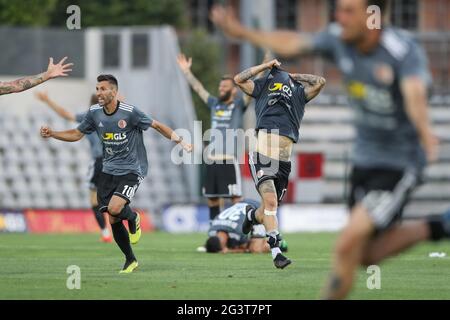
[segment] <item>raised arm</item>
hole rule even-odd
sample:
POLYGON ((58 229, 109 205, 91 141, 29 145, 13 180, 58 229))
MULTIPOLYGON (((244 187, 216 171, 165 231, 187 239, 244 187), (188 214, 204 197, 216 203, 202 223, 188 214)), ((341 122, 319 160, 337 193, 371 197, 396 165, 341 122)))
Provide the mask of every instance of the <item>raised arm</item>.
POLYGON ((290 74, 290 75, 294 80, 302 83, 302 84, 305 88, 305 93, 307 101, 309 101, 316 97, 322 89, 325 86, 326 82, 325 78, 319 76, 307 74, 290 74))
POLYGON ((260 73, 264 71, 273 67, 278 67, 282 64, 278 60, 274 59, 266 63, 261 64, 247 69, 236 75, 234 78, 235 83, 240 87, 242 91, 248 95, 252 94, 254 90, 254 83, 251 79, 260 73))
POLYGON ((50 99, 47 93, 45 92, 40 91, 35 94, 38 99, 46 104, 60 116, 65 119, 70 121, 74 121, 77 119, 76 118, 75 114, 70 112, 63 107, 58 104, 54 101, 50 99))
POLYGON ((73 129, 64 131, 53 131, 50 127, 46 126, 42 126, 44 127, 41 127, 40 133, 43 138, 52 138, 63 141, 68 142, 74 142, 78 141, 83 138, 84 134, 82 132, 77 129, 73 129))
POLYGON ((187 152, 191 152, 193 148, 192 144, 188 144, 184 142, 182 137, 178 136, 171 128, 155 120, 153 120, 151 126, 152 128, 156 130, 162 135, 168 139, 175 142, 176 143, 181 145, 183 149, 187 151, 187 152))
POLYGON ((258 30, 253 30, 245 27, 239 22, 231 8, 224 8, 223 6, 217 5, 211 11, 210 18, 215 25, 219 28, 229 37, 237 39, 242 39, 248 41, 254 45, 263 48, 267 48, 279 55, 285 57, 292 57, 301 54, 306 54, 312 51, 312 41, 310 36, 291 31, 283 31, 265 32, 258 30))
POLYGON ((185 76, 192 89, 198 94, 204 103, 207 103, 210 94, 204 87, 200 81, 195 77, 191 71, 192 62, 192 58, 187 59, 185 55, 183 54, 179 54, 177 58, 177 62, 185 76))
POLYGON ((49 63, 47 71, 34 76, 30 76, 9 82, 0 82, 0 95, 21 92, 27 90, 40 84, 46 81, 54 78, 69 75, 66 73, 73 70, 69 68, 74 65, 73 63, 63 64, 68 57, 64 57, 58 64, 53 64, 53 58, 49 58, 49 63))
MULTIPOLYGON (((264 55, 264 57, 262 63, 263 64, 267 63, 273 59, 272 54, 269 49, 268 51, 266 48, 264 55)), ((243 98, 245 107, 248 107, 252 99, 249 95, 245 95, 243 98)), ((255 77, 255 80, 260 78, 263 76, 263 72, 259 72, 255 77)))
POLYGON ((418 77, 411 76, 401 81, 401 88, 405 101, 406 111, 412 123, 416 129, 423 147, 426 153, 428 162, 433 162, 437 160, 438 156, 438 146, 439 142, 433 133, 429 116, 427 99, 426 86, 422 80, 418 77))

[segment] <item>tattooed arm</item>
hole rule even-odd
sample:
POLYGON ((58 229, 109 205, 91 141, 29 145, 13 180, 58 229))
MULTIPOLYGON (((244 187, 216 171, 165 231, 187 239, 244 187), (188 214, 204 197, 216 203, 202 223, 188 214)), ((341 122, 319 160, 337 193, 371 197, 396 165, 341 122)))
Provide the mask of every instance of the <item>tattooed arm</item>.
POLYGON ((57 65, 53 64, 53 58, 50 58, 48 67, 47 71, 34 76, 25 77, 14 81, 8 82, 0 82, 0 95, 21 92, 27 90, 40 84, 50 79, 62 76, 67 76, 67 73, 73 70, 68 68, 74 65, 71 63, 63 65, 63 64, 67 57, 64 57, 57 65))
POLYGON ((235 83, 240 87, 242 91, 248 95, 252 94, 254 90, 254 82, 250 79, 262 72, 273 67, 278 67, 282 64, 278 60, 274 59, 266 63, 261 64, 247 69, 236 75, 234 78, 235 83))
MULTIPOLYGON (((264 58, 262 62, 262 64, 268 63, 272 58, 272 55, 271 51, 266 49, 264 54, 264 58)), ((244 95, 244 103, 245 107, 248 107, 251 101, 251 97, 248 95, 244 95)), ((261 72, 256 75, 255 80, 260 78, 263 76, 263 72, 261 72)))
POLYGON ((302 83, 302 84, 305 88, 305 92, 307 100, 308 101, 312 100, 315 96, 316 97, 325 85, 326 81, 323 77, 314 75, 306 74, 290 74, 290 75, 294 80, 302 83))
POLYGON ((45 77, 45 73, 40 73, 42 74, 27 77, 16 80, 9 82, 0 82, 0 95, 21 92, 29 89, 46 81, 47 80, 45 77))
POLYGON ((185 55, 184 54, 180 54, 177 59, 177 61, 188 82, 192 88, 200 97, 204 103, 207 103, 208 99, 210 95, 208 91, 207 91, 199 80, 195 77, 191 71, 192 62, 192 58, 187 59, 185 55))

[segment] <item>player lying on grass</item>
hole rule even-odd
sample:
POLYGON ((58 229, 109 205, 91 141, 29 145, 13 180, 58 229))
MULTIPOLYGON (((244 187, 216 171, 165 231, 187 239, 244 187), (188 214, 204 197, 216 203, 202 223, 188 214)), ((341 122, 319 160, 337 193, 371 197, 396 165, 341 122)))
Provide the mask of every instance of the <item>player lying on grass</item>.
POLYGON ((292 152, 293 144, 299 141, 299 127, 304 114, 306 103, 318 95, 325 84, 325 79, 319 76, 303 74, 291 74, 280 69, 280 63, 277 59, 248 69, 235 76, 234 80, 241 89, 256 100, 255 104, 257 140, 257 151, 249 154, 249 164, 256 187, 262 198, 262 205, 256 210, 249 206, 246 219, 244 219, 243 230, 245 234, 249 233, 252 225, 259 223, 264 224, 267 234, 275 267, 283 269, 292 262, 282 254, 279 246, 282 238, 278 230, 277 209, 287 190, 289 176, 291 169, 291 164, 290 160, 292 152), (266 70, 271 70, 266 76, 256 80, 252 80, 256 75, 266 70))
MULTIPOLYGON (((209 237, 205 246, 207 252, 212 253, 266 253, 270 252, 270 247, 265 239, 266 235, 264 226, 260 224, 254 225, 250 235, 242 233, 242 229, 246 214, 246 207, 250 206, 255 209, 259 207, 259 203, 253 200, 240 198, 239 202, 223 211, 212 221, 208 234, 209 237)), ((287 251, 287 245, 283 239, 281 246, 281 251, 287 251)))
POLYGON ((99 103, 92 106, 79 126, 75 129, 64 131, 54 131, 47 126, 41 127, 41 136, 45 138, 52 138, 69 142, 79 141, 86 134, 96 132, 103 144, 103 169, 99 181, 97 193, 100 212, 108 212, 114 239, 126 258, 124 266, 120 273, 130 273, 139 266, 130 244, 136 244, 139 240, 141 235, 139 215, 131 210, 130 203, 143 179, 147 175, 148 167, 147 155, 143 140, 143 131, 151 127, 167 138, 182 146, 187 152, 192 152, 192 145, 186 143, 170 128, 152 118, 134 106, 119 101, 117 96, 118 88, 118 81, 113 75, 100 75, 97 79, 96 93, 99 103), (128 220, 129 234, 121 221, 128 220))
POLYGON ((63 64, 68 57, 64 57, 58 64, 53 64, 53 58, 49 58, 49 63, 47 71, 40 73, 40 74, 23 78, 8 82, 0 82, 0 95, 22 92, 43 83, 44 82, 54 78, 68 76, 67 73, 73 70, 69 68, 74 65, 73 63, 63 64))

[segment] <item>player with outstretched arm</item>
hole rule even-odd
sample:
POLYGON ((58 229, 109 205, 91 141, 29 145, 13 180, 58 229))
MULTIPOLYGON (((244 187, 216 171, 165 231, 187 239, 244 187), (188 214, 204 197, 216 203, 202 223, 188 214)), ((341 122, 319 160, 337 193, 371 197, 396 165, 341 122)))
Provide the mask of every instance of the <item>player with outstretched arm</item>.
POLYGON ((98 187, 98 201, 101 212, 108 212, 114 239, 125 256, 126 261, 120 273, 130 273, 139 266, 130 244, 136 244, 139 240, 141 235, 139 215, 131 210, 129 205, 143 179, 147 175, 148 165, 146 150, 144 145, 142 132, 151 127, 167 138, 182 146, 185 151, 191 152, 193 147, 185 142, 170 128, 147 115, 134 106, 119 101, 117 97, 118 85, 117 79, 111 75, 99 75, 97 79, 96 93, 99 104, 92 106, 79 126, 75 129, 64 131, 55 131, 46 126, 41 128, 41 136, 45 138, 52 138, 69 142, 79 141, 86 134, 96 132, 102 141, 103 145, 103 168, 98 187), (122 221, 127 219, 129 228, 128 233, 122 221))

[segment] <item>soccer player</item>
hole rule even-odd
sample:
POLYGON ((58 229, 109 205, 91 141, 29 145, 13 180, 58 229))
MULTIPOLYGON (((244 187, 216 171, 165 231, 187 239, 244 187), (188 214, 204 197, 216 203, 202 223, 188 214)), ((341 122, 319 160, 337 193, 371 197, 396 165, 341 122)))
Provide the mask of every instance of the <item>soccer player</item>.
POLYGON ((186 58, 184 54, 179 54, 177 61, 189 84, 211 111, 211 136, 207 154, 208 160, 206 163, 206 177, 203 187, 203 193, 206 198, 210 212, 210 222, 220 213, 220 200, 226 198, 231 198, 233 203, 237 203, 242 195, 241 176, 238 160, 236 157, 237 150, 236 139, 226 139, 227 135, 227 130, 233 130, 242 128, 242 118, 250 99, 245 100, 241 97, 237 96, 237 89, 231 76, 224 76, 221 80, 218 88, 219 96, 217 97, 211 95, 191 72, 192 58, 186 58))
POLYGON ((130 244, 136 244, 139 240, 141 235, 139 215, 131 210, 129 205, 138 188, 148 171, 148 164, 146 150, 143 141, 143 131, 151 127, 167 138, 179 144, 188 152, 192 152, 192 145, 186 143, 170 128, 147 115, 134 106, 119 101, 117 97, 118 85, 117 79, 111 75, 100 75, 97 79, 96 93, 99 104, 91 106, 81 124, 75 129, 64 131, 55 131, 47 126, 41 127, 41 136, 45 138, 52 138, 69 142, 79 141, 86 134, 96 132, 103 144, 103 169, 99 179, 98 188, 98 202, 101 212, 108 212, 113 234, 113 238, 125 256, 126 261, 120 273, 130 273, 139 266, 130 244), (128 221, 129 232, 124 228, 123 219, 128 221))
POLYGON ((22 92, 38 85, 53 78, 69 76, 67 73, 73 70, 69 68, 74 65, 72 63, 64 64, 67 58, 68 57, 64 57, 58 64, 53 64, 53 58, 49 58, 49 63, 47 71, 34 76, 30 76, 9 82, 0 82, 0 95, 22 92))
MULTIPOLYGON (((241 198, 239 202, 221 212, 212 222, 208 232, 209 237, 205 245, 206 251, 210 253, 265 253, 270 252, 270 248, 268 244, 265 240, 266 233, 263 225, 260 224, 254 225, 250 236, 242 232, 242 227, 245 219, 247 206, 252 206, 255 210, 260 205, 257 201, 241 198)), ((282 244, 282 252, 287 251, 287 245, 284 241, 282 244)))
MULTIPOLYGON (((106 225, 104 213, 100 211, 97 198, 97 191, 99 179, 102 171, 103 163, 103 147, 99 137, 96 133, 91 133, 87 135, 91 150, 92 162, 88 171, 88 177, 90 193, 90 198, 91 206, 98 224, 101 230, 101 241, 106 242, 111 242, 112 240, 109 230, 106 225)), ((83 112, 75 114, 69 111, 51 99, 46 92, 36 92, 36 97, 43 102, 61 117, 69 121, 81 123, 88 112, 83 112)), ((97 96, 93 94, 90 100, 90 105, 98 104, 97 96)))
POLYGON ((325 84, 325 79, 319 76, 303 74, 291 74, 280 69, 280 62, 276 59, 245 70, 234 77, 236 84, 247 94, 256 99, 255 108, 256 115, 257 147, 256 153, 249 153, 249 162, 252 174, 256 187, 262 198, 262 205, 256 210, 250 207, 243 225, 243 233, 249 233, 253 224, 260 223, 264 224, 267 234, 275 267, 283 269, 292 262, 282 254, 279 246, 282 239, 278 229, 277 209, 287 190, 288 180, 291 169, 291 164, 290 160, 292 152, 293 144, 299 141, 299 127, 304 114, 305 105, 318 94, 325 84), (266 70, 270 70, 266 77, 253 81, 252 77, 266 70))
POLYGON ((420 45, 406 32, 382 23, 381 28, 368 29, 367 22, 370 15, 367 11, 368 6, 377 4, 383 16, 388 12, 388 1, 378 0, 338 0, 336 10, 337 24, 332 24, 324 31, 311 36, 287 31, 264 32, 244 28, 230 12, 219 6, 212 13, 212 19, 230 36, 245 39, 256 45, 269 48, 276 53, 286 56, 294 56, 314 53, 323 55, 336 63, 343 75, 351 106, 355 106, 356 116, 355 124, 356 132, 352 158, 351 189, 348 201, 351 211, 349 223, 340 234, 335 248, 331 279, 324 291, 324 298, 334 299, 345 298, 351 289, 355 271, 358 266, 376 264, 388 257, 397 254, 422 241, 446 238, 450 237, 450 213, 401 224, 403 209, 413 190, 420 184, 425 165, 437 159, 438 151, 438 142, 432 131, 428 113, 427 90, 431 81, 426 57, 420 45))

